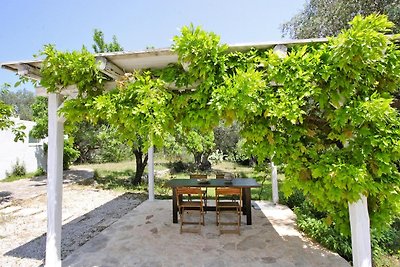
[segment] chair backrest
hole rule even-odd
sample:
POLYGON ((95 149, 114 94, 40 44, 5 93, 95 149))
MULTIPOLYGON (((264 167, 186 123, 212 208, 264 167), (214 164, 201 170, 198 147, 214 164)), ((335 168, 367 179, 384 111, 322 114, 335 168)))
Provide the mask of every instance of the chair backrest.
POLYGON ((192 201, 193 197, 195 197, 197 201, 203 202, 203 194, 201 188, 193 187, 177 187, 176 190, 176 194, 178 207, 182 202, 192 201))
POLYGON ((216 179, 224 179, 225 175, 224 173, 220 173, 216 174, 216 179))
POLYGON ((205 174, 190 174, 190 179, 207 179, 207 175, 205 174))
POLYGON ((216 187, 215 193, 216 201, 227 201, 225 200, 232 201, 239 201, 241 207, 242 205, 242 188, 232 187, 218 187, 217 189, 216 187))

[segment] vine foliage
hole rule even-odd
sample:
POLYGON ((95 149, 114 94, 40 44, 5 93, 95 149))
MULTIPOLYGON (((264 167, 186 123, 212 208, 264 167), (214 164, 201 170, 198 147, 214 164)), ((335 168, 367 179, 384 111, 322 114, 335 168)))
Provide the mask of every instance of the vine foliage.
POLYGON ((178 55, 179 61, 161 70, 142 70, 124 77, 115 89, 107 92, 102 91, 103 77, 96 67, 94 57, 84 49, 80 52, 62 53, 49 46, 45 47, 46 60, 42 70, 42 84, 51 92, 60 92, 69 85, 77 84, 81 97, 65 103, 64 111, 71 120, 85 119, 92 120, 106 119, 132 142, 144 142, 146 147, 154 144, 161 146, 166 135, 179 123, 184 133, 192 129, 201 132, 209 132, 222 120, 228 124, 236 121, 240 121, 240 132, 245 141, 244 147, 261 162, 269 157, 282 167, 286 177, 284 188, 285 194, 291 194, 295 188, 302 190, 315 207, 327 213, 326 222, 333 225, 345 234, 349 234, 348 204, 358 200, 361 195, 367 195, 372 227, 379 229, 385 228, 400 211, 400 175, 398 169, 400 154, 400 119, 398 111, 391 106, 400 81, 400 53, 398 45, 388 36, 393 26, 386 16, 372 15, 366 17, 356 16, 350 24, 350 28, 323 44, 298 45, 290 47, 286 57, 277 56, 271 49, 243 51, 230 51, 225 44, 221 44, 218 36, 191 25, 182 29, 181 35, 174 37, 173 49, 178 55))

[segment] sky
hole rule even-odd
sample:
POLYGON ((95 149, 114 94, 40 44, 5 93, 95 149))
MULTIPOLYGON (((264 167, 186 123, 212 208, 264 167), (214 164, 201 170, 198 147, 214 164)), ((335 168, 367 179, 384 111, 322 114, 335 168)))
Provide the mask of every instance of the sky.
MULTIPOLYGON (((126 51, 133 51, 142 50, 147 47, 164 48, 172 46, 172 37, 178 34, 181 27, 192 23, 196 26, 201 26, 204 30, 213 32, 221 36, 221 42, 231 44, 276 41, 282 39, 280 26, 302 10, 306 0, 185 0, 130 0, 62 0, 21 0, 17 1, 3 0, 0 5, 0 13, 2 21, 0 31, 0 62, 7 62, 33 59, 33 55, 38 54, 45 44, 54 44, 58 50, 67 51, 80 50, 83 44, 92 50, 92 38, 94 29, 99 29, 104 33, 106 42, 111 42, 113 34, 117 37, 118 41, 126 51)), ((13 84, 17 79, 16 75, 8 70, 0 69, 0 85, 5 82, 13 84)))

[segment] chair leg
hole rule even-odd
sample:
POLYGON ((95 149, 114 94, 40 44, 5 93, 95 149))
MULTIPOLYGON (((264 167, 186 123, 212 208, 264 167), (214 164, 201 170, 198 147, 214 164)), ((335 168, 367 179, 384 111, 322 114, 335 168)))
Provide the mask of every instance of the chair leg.
POLYGON ((185 222, 185 218, 184 216, 185 210, 183 207, 181 211, 180 222, 180 234, 182 234, 184 230, 183 227, 183 226, 185 222))
POLYGON ((204 212, 203 210, 199 210, 199 218, 198 222, 194 221, 185 221, 185 218, 184 213, 195 212, 191 214, 193 215, 192 216, 196 214, 197 213, 192 210, 190 210, 186 211, 183 207, 180 214, 180 233, 187 232, 196 233, 194 232, 201 234, 201 226, 206 224, 205 223, 204 212), (185 224, 198 225, 198 230, 192 229, 184 229, 183 225, 185 224))
POLYGON ((237 221, 225 222, 223 222, 221 221, 222 211, 218 211, 216 212, 217 216, 217 223, 220 234, 220 235, 224 233, 237 233, 238 235, 242 234, 240 233, 241 219, 241 212, 240 210, 236 210, 236 212, 229 211, 229 213, 233 214, 237 216, 237 221), (237 228, 235 229, 223 229, 223 225, 229 225, 234 226, 237 228))
POLYGON ((237 214, 238 218, 238 222, 237 229, 239 235, 240 235, 240 231, 241 221, 241 213, 239 209, 237 214))
POLYGON ((180 234, 182 234, 183 228, 183 224, 184 216, 182 210, 180 213, 180 234))

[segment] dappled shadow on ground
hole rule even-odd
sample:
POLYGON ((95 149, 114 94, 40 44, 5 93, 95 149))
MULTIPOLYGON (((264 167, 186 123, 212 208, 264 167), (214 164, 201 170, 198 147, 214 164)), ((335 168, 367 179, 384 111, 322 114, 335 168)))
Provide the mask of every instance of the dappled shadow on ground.
POLYGON ((12 192, 8 191, 0 191, 0 204, 4 203, 9 202, 12 200, 12 192))
MULTIPOLYGON (((146 199, 146 195, 142 194, 125 193, 87 213, 62 226, 62 259, 69 255, 72 251, 81 246, 134 208, 146 199)), ((44 234, 22 245, 7 252, 4 256, 11 256, 21 258, 31 258, 39 260, 44 260, 45 254, 46 234, 44 234)))
MULTIPOLYGON (((102 175, 95 176, 94 180, 100 188, 107 190, 123 189, 124 190, 135 191, 148 192, 148 188, 147 177, 143 177, 142 181, 139 185, 134 185, 131 181, 135 174, 134 170, 126 170, 122 171, 108 171, 102 175)), ((170 187, 166 186, 167 179, 162 179, 155 177, 155 199, 170 199, 172 196, 172 191, 170 187)))
MULTIPOLYGON (((67 170, 63 172, 63 182, 64 184, 73 183, 78 183, 83 181, 89 179, 93 178, 94 174, 93 170, 88 170, 82 169, 80 170, 67 170)), ((42 183, 38 183, 37 186, 44 185, 46 185, 47 177, 46 175, 42 175, 42 176, 31 177, 30 181, 39 182, 44 182, 42 183)))
POLYGON ((95 177, 96 182, 104 189, 110 189, 123 188, 128 190, 133 189, 137 187, 131 183, 131 179, 135 174, 136 173, 132 170, 126 170, 122 171, 109 171, 104 175, 99 176, 95 177))
MULTIPOLYGON (((274 220, 265 216, 261 210, 253 210, 253 225, 241 224, 241 235, 224 234, 220 236, 218 228, 215 224, 215 213, 209 211, 205 215, 205 225, 201 227, 200 234, 185 233, 181 235, 179 230, 180 226, 172 223, 171 201, 146 201, 134 210, 66 258, 63 263, 66 266, 187 266, 189 262, 193 266, 267 266, 286 266, 290 267, 299 266, 326 266, 350 266, 343 259, 302 239, 299 233, 294 234, 288 230, 284 235, 275 230, 275 226, 293 229, 293 223, 286 222, 283 217, 276 226, 274 220)), ((275 212, 275 206, 271 205, 270 212, 275 212)))

